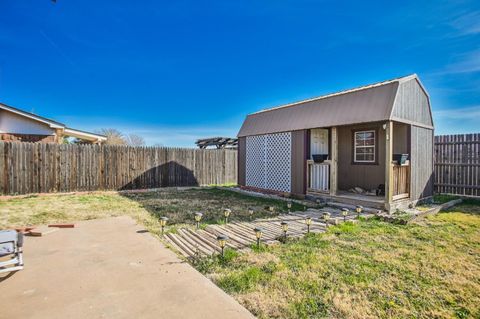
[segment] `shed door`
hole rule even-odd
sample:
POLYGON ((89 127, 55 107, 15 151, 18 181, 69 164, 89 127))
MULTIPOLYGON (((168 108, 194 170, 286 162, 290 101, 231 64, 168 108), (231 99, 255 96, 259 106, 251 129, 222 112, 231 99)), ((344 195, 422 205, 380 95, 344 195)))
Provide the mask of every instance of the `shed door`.
POLYGON ((329 133, 328 129, 311 129, 311 133, 310 137, 311 141, 310 148, 311 146, 310 153, 311 155, 316 154, 329 154, 329 142, 328 144, 329 136, 328 132, 329 133))
POLYGON ((286 133, 268 134, 264 135, 250 136, 246 138, 246 186, 276 191, 291 192, 291 132, 286 133))

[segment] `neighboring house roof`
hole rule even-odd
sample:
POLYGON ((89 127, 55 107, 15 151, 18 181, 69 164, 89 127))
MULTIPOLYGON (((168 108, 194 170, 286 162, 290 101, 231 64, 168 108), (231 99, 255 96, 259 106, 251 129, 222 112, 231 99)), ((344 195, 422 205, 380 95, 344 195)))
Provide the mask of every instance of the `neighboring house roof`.
POLYGON ((37 115, 29 112, 24 111, 14 107, 7 105, 3 103, 0 103, 0 109, 2 109, 33 120, 47 125, 51 128, 56 129, 63 129, 64 134, 70 136, 78 138, 85 140, 94 141, 104 141, 108 138, 103 135, 74 129, 66 127, 66 125, 62 123, 43 117, 37 115))
MULTIPOLYGON (((249 114, 243 124, 239 132, 238 137, 298 130, 305 129, 381 121, 394 119, 401 120, 396 116, 392 116, 392 111, 394 107, 399 87, 408 81, 416 81, 423 92, 430 108, 428 95, 416 74, 381 82, 322 96, 276 107, 249 114)), ((428 115, 423 115, 424 120, 419 124, 433 128, 433 122, 430 109, 428 115)))

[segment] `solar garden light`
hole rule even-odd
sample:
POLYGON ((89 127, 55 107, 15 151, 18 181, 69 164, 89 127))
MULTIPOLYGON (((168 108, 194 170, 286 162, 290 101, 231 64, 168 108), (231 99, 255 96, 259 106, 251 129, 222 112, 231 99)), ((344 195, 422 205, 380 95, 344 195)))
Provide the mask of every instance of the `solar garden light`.
POLYGON ((274 206, 269 206, 268 208, 270 212, 274 212, 274 206))
POLYGON ((263 234, 263 229, 259 227, 255 227, 254 230, 256 238, 257 244, 257 248, 261 247, 260 246, 260 240, 263 234))
POLYGON ((349 213, 349 209, 347 208, 342 208, 342 213, 344 220, 345 223, 346 221, 346 217, 347 217, 349 213))
POLYGON ((282 221, 281 224, 282 229, 284 233, 284 237, 286 241, 287 238, 288 224, 288 223, 284 221, 282 221))
POLYGON ((196 223, 196 228, 198 231, 199 227, 199 224, 203 216, 204 215, 200 212, 196 212, 194 216, 196 223))
POLYGON ((217 238, 218 243, 221 248, 221 253, 222 259, 224 256, 224 249, 226 245, 228 238, 229 240, 228 236, 224 235, 218 235, 217 238))
POLYGON ((160 217, 160 223, 162 234, 163 236, 164 232, 164 227, 166 226, 168 219, 169 221, 168 217, 160 217))
POLYGON ((291 211, 292 205, 292 201, 290 200, 288 201, 287 202, 288 213, 292 212, 291 211))
POLYGON ((249 207, 248 209, 248 213, 251 220, 252 219, 254 212, 253 208, 249 207))
POLYGON ((328 228, 328 222, 330 218, 330 213, 328 212, 324 212, 323 215, 323 219, 325 222, 326 228, 328 228))
POLYGON ((231 210, 229 209, 224 209, 225 223, 226 225, 228 222, 228 217, 230 216, 231 212, 231 210))
POLYGON ((307 226, 307 233, 310 233, 310 227, 312 223, 312 218, 310 217, 306 217, 305 222, 307 226))
POLYGON ((359 205, 357 205, 356 208, 357 218, 359 218, 361 213, 363 210, 363 206, 359 205))

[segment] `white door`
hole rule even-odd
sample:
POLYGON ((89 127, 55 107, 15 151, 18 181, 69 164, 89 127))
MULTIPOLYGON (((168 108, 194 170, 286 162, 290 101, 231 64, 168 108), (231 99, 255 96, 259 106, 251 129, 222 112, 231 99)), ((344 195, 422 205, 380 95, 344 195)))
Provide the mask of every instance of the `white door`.
POLYGON ((328 154, 328 145, 329 133, 328 129, 312 129, 311 132, 311 137, 310 154, 328 154))

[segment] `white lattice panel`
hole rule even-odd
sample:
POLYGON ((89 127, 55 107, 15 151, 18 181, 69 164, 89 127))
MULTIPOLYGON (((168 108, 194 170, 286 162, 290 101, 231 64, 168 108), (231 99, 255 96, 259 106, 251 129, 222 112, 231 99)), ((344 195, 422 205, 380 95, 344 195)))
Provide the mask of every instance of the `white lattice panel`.
POLYGON ((266 189, 265 169, 266 165, 265 152, 265 135, 260 135, 258 136, 250 136, 246 138, 246 186, 266 189))
POLYGON ((291 133, 281 133, 247 137, 246 142, 246 185, 248 186, 266 189, 286 192, 290 192, 291 188, 291 133))

